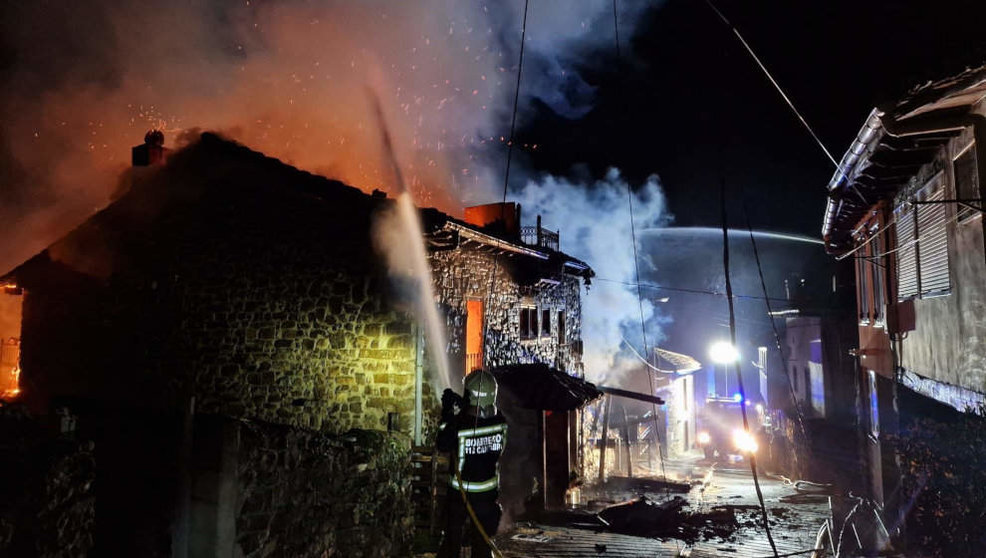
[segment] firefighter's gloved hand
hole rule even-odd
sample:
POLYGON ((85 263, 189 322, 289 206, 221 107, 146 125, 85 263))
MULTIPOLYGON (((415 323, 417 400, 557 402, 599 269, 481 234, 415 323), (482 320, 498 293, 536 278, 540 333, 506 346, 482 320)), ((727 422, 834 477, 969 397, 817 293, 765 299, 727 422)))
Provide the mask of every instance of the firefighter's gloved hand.
POLYGON ((442 419, 449 420, 455 416, 455 406, 462 408, 464 402, 462 397, 449 388, 446 388, 443 392, 441 400, 442 404, 442 419))

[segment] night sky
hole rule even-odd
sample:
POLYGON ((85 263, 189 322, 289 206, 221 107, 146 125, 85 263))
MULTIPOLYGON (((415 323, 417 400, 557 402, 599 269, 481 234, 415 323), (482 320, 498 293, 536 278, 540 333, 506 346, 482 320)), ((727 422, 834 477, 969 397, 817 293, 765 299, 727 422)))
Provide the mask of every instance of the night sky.
MULTIPOLYGON (((277 0, 266 2, 137 3, 98 0, 84 4, 0 3, 0 74, 8 86, 0 90, 0 220, 8 224, 0 253, 1 272, 28 258, 106 203, 129 162, 129 151, 150 127, 164 128, 169 146, 178 147, 187 130, 210 129, 299 167, 370 190, 387 187, 390 169, 377 154, 381 137, 369 113, 368 90, 378 96, 404 162, 418 202, 455 213, 464 205, 500 200, 515 78, 523 0, 488 4, 432 0, 428 3, 277 0)), ((532 198, 536 184, 567 184, 542 197, 548 206, 525 205, 525 219, 556 209, 546 226, 563 229, 561 247, 597 269, 596 294, 608 287, 624 297, 604 308, 586 308, 586 323, 621 331, 606 341, 616 351, 622 335, 641 348, 637 307, 623 183, 606 172, 615 167, 638 193, 658 189, 650 176, 657 176, 669 207, 652 199, 636 206, 640 226, 671 225, 718 227, 720 184, 726 183, 731 226, 743 229, 748 206, 753 228, 819 237, 825 202, 825 187, 835 169, 736 38, 704 0, 619 0, 621 56, 617 58, 609 0, 531 0, 511 186, 513 199, 532 198)), ((813 2, 717 0, 836 158, 840 159, 873 106, 901 97, 911 87, 986 62, 986 42, 980 38, 986 7, 982 0, 813 2)), ((667 287, 722 292, 721 240, 708 231, 692 239, 640 235, 642 279, 667 287)), ((656 310, 649 334, 669 348, 701 357, 707 338, 721 335, 727 312, 722 297, 648 290, 642 294, 656 310)), ((794 271, 826 283, 833 260, 816 247, 763 243, 769 295, 783 298, 783 279, 794 271)), ((769 324, 759 302, 747 297, 740 307, 743 342, 762 343, 769 324)), ((752 260, 737 246, 737 294, 758 296, 759 282, 752 260)))
MULTIPOLYGON (((594 176, 613 165, 637 183, 652 172, 660 175, 676 225, 719 225, 719 183, 725 179, 733 211, 739 211, 740 192, 745 192, 754 227, 819 236, 824 205, 824 188, 835 170, 731 32, 702 0, 669 0, 647 11, 618 62, 612 44, 584 54, 583 78, 597 89, 597 105, 579 121, 562 118, 543 105, 519 133, 519 140, 541 145, 529 162, 539 170, 559 174, 588 169, 594 176)), ((978 0, 920 1, 838 1, 814 2, 718 0, 717 4, 747 40, 836 158, 840 159, 872 107, 901 96, 914 85, 956 73, 986 61, 986 42, 981 38, 986 4, 978 0)))

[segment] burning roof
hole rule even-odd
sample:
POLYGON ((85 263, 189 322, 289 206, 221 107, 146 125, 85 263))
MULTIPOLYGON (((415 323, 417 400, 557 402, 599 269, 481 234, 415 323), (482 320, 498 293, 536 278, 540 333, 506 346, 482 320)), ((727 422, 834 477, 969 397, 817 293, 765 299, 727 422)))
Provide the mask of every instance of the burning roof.
MULTIPOLYGON (((113 252, 115 248, 126 246, 133 252, 154 244, 152 233, 166 227, 172 213, 187 208, 191 202, 206 196, 230 196, 243 197, 264 193, 277 196, 301 196, 321 205, 326 211, 325 230, 311 233, 335 236, 335 242, 327 242, 327 249, 352 255, 355 263, 372 250, 369 236, 371 216, 377 208, 394 202, 379 192, 368 194, 346 184, 301 170, 207 131, 197 141, 171 156, 158 173, 135 179, 132 187, 111 204, 37 255, 0 278, 0 282, 15 282, 26 286, 32 270, 43 263, 57 262, 95 276, 108 276, 110 263, 79 262, 73 255, 84 251, 113 252), (359 235, 344 226, 352 227, 355 218, 363 230, 359 235), (337 220, 330 218, 334 214, 344 215, 346 219, 337 220)), ((452 217, 434 208, 420 209, 426 237, 434 249, 440 249, 443 242, 470 242, 543 261, 556 262, 568 273, 589 279, 594 274, 588 265, 559 251, 525 244, 520 240, 493 228, 479 227, 452 217)))

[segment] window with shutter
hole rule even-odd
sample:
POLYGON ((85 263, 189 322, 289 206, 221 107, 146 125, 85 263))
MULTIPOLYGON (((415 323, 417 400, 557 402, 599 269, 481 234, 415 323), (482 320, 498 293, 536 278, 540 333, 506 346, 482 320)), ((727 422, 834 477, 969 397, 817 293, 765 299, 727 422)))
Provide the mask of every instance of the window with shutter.
POLYGON ((868 321, 871 314, 871 301, 868 279, 868 261, 870 244, 865 244, 856 256, 857 287, 859 316, 861 321, 868 321))
POLYGON ((873 294, 873 313, 874 321, 878 322, 882 322, 884 317, 885 293, 884 279, 885 269, 884 262, 886 258, 882 256, 883 248, 881 234, 879 230, 879 223, 875 222, 870 229, 871 238, 870 245, 870 258, 868 261, 871 274, 873 294))
MULTIPOLYGON (((956 197, 961 200, 975 200, 980 198, 976 153, 975 144, 971 144, 953 161, 956 197)), ((959 221, 964 220, 979 214, 979 212, 957 203, 957 214, 959 221)), ((982 202, 972 204, 973 206, 982 207, 982 202)))
MULTIPOLYGON (((950 290, 950 282, 946 220, 946 203, 926 203, 918 206, 917 215, 919 288, 922 295, 943 294, 950 290)), ((923 201, 940 202, 944 200, 944 187, 939 177, 919 192, 918 199, 923 201)))
POLYGON ((897 279, 898 286, 897 291, 897 300, 904 300, 918 295, 917 250, 915 239, 915 217, 913 207, 905 203, 898 207, 895 211, 897 279))

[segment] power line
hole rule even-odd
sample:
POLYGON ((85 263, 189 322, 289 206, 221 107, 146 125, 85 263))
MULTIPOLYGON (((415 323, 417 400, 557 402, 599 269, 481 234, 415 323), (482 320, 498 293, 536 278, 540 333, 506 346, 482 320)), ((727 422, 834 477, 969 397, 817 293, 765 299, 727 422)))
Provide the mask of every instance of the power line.
MULTIPOLYGON (((645 356, 649 353, 647 340, 643 305, 642 286, 640 282, 639 268, 633 209, 633 197, 630 182, 627 180, 627 192, 629 220, 631 231, 631 239, 639 316, 643 348, 645 356)), ((664 451, 660 441, 657 404, 652 402, 652 412, 654 427, 654 432, 660 463, 662 475, 667 482, 664 451)), ((614 36, 616 50, 618 77, 620 69, 621 57, 619 34, 617 0, 612 0, 613 12, 614 36)), ((655 395, 654 380, 651 370, 645 369, 648 381, 650 395, 655 395)), ((665 486, 667 500, 671 499, 669 486, 665 486)), ((604 467, 605 463, 601 463, 599 467, 604 467)))
MULTIPOLYGON (((726 199, 726 191, 725 180, 722 178, 720 204, 721 210, 723 241, 723 263, 729 313, 731 344, 736 347, 736 333, 735 314, 733 302, 729 263, 728 225, 726 199)), ((755 489, 760 506, 765 532, 775 558, 778 558, 778 552, 770 530, 769 520, 756 469, 756 457, 753 452, 749 452, 750 463, 755 489)), ((742 401, 747 401, 739 360, 733 364, 742 401)), ((741 404, 740 408, 744 430, 749 434, 750 430, 745 404, 741 404)))
POLYGON ((789 107, 838 171, 842 171, 840 165, 799 111, 750 46, 737 29, 713 3, 711 0, 706 0, 707 4, 732 31, 775 88, 789 107))
MULTIPOLYGON (((632 287, 638 287, 651 290, 673 292, 688 294, 703 295, 722 297, 728 296, 725 292, 712 290, 692 289, 680 287, 672 287, 643 282, 633 282, 595 276, 592 280, 632 287)), ((738 299, 764 300, 765 297, 757 295, 747 295, 733 294, 732 297, 738 299)), ((778 298, 770 298, 768 299, 777 302, 790 302, 788 299, 778 298)))
POLYGON ((807 431, 804 423, 803 412, 790 376, 787 372, 787 361, 784 354, 783 347, 776 325, 773 319, 771 306, 755 239, 753 233, 745 196, 743 196, 743 206, 744 214, 752 245, 753 245, 753 252, 764 297, 763 299, 766 305, 767 315, 771 317, 770 322, 778 353, 782 363, 784 363, 784 375, 791 394, 797 415, 799 426, 806 444, 810 452, 810 446, 807 431))

